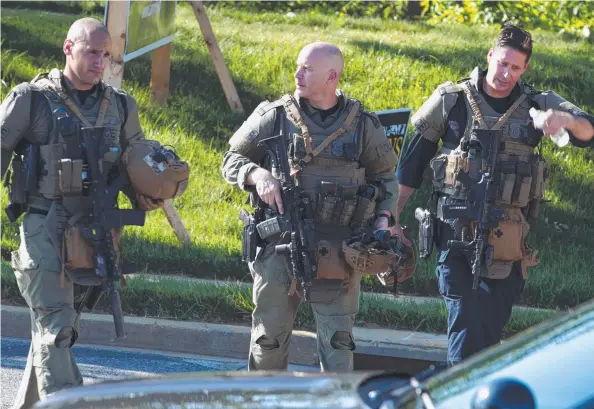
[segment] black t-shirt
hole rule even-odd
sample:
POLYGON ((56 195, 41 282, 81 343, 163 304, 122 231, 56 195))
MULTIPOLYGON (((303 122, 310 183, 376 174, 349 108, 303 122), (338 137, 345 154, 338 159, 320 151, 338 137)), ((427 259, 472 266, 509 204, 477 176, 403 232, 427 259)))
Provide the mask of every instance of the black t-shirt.
POLYGON ((335 106, 326 110, 319 110, 320 115, 323 122, 327 117, 328 117, 333 114, 338 110, 339 106, 338 102, 335 106))
POLYGON ((77 94, 81 104, 84 104, 85 101, 88 96, 92 94, 96 90, 96 86, 93 86, 91 89, 87 90, 77 90, 77 94))

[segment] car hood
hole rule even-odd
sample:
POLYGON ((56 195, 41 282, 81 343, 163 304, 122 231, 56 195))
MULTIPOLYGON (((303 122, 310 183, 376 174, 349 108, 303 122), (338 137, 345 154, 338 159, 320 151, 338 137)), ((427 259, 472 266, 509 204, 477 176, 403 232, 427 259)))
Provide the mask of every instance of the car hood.
MULTIPOLYGON (((34 408, 55 409, 99 409, 116 408, 120 409, 137 408, 165 409, 234 408, 240 409, 257 408, 368 408, 364 401, 368 396, 367 390, 377 389, 377 383, 367 386, 370 379, 379 379, 384 388, 409 383, 404 375, 368 372, 355 372, 342 374, 302 372, 261 372, 257 373, 239 372, 225 373, 195 373, 155 376, 149 378, 120 381, 112 381, 84 386, 61 391, 38 403, 34 408)), ((372 397, 378 394, 372 391, 372 397)))

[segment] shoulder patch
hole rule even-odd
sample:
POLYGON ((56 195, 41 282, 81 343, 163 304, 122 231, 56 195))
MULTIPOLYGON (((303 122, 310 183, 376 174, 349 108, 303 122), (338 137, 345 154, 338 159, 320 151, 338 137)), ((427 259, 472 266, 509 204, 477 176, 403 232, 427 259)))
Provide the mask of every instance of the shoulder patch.
POLYGON ((364 111, 363 110, 363 114, 367 117, 371 119, 375 128, 378 129, 381 127, 381 123, 379 119, 376 115, 372 115, 371 113, 364 111))
POLYGON ((258 115, 262 116, 267 112, 278 107, 283 106, 283 102, 281 98, 277 100, 271 102, 267 101, 262 102, 256 109, 255 111, 258 115))

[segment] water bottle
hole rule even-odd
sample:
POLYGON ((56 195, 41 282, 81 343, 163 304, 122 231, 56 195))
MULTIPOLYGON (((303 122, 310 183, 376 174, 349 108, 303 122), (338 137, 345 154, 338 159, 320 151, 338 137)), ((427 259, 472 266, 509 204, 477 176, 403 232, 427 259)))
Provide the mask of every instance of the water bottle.
MULTIPOLYGON (((562 147, 566 146, 569 142, 569 134, 563 127, 554 135, 549 136, 551 139, 557 146, 562 147)), ((545 119, 545 112, 536 109, 533 107, 529 109, 529 113, 533 120, 535 125, 538 129, 542 129, 544 125, 545 119)))

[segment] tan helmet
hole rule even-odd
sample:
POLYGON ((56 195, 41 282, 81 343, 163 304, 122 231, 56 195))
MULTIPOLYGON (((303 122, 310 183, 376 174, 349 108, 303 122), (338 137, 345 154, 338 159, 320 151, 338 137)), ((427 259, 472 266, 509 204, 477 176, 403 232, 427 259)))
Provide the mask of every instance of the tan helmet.
POLYGON ((385 231, 387 233, 377 232, 380 234, 366 233, 359 233, 343 241, 342 246, 343 253, 347 263, 357 272, 364 274, 376 275, 384 285, 393 284, 395 277, 398 283, 403 282, 412 276, 415 270, 417 257, 414 249, 405 245, 398 235, 389 236, 389 232, 385 231))
POLYGON ((181 161, 175 152, 162 146, 159 142, 151 140, 140 140, 131 144, 126 150, 122 158, 127 170, 130 181, 136 192, 154 199, 170 199, 180 196, 187 188, 189 177, 189 165, 185 162, 181 161))

